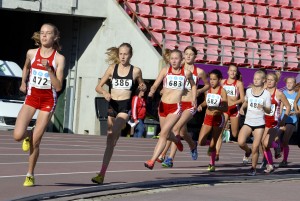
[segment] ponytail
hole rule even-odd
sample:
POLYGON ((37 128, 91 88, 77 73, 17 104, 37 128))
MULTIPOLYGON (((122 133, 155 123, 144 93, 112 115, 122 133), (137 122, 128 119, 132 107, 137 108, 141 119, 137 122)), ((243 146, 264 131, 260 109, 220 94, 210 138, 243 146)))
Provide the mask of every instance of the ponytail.
POLYGON ((116 47, 110 47, 112 48, 108 48, 105 54, 107 54, 107 57, 106 62, 110 64, 118 64, 120 63, 119 56, 119 49, 116 47))

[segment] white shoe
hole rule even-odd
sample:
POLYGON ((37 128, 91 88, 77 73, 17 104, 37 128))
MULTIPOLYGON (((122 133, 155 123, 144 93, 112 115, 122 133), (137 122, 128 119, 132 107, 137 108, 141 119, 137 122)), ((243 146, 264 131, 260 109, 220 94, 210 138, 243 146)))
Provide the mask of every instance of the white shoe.
POLYGON ((269 164, 267 164, 266 169, 263 171, 266 173, 270 173, 274 172, 274 166, 269 164))

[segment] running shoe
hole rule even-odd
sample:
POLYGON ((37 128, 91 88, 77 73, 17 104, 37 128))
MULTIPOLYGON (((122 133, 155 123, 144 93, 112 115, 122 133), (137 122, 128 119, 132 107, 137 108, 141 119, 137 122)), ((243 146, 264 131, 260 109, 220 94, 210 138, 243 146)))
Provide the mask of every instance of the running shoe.
POLYGON ((165 160, 165 157, 163 156, 159 156, 156 160, 156 162, 161 163, 165 160))
POLYGON ((24 152, 28 152, 30 148, 30 139, 31 138, 27 137, 23 140, 22 147, 22 148, 24 152))
POLYGON ((267 168, 263 171, 266 173, 270 173, 274 172, 274 166, 269 164, 267 164, 266 167, 267 168))
POLYGON ((168 168, 172 168, 173 166, 173 159, 169 157, 168 156, 162 164, 162 167, 168 168))
POLYGON ((35 181, 34 176, 26 176, 25 180, 23 184, 24 187, 30 187, 34 186, 35 181))
POLYGON ((154 162, 150 160, 149 160, 145 162, 144 165, 145 167, 151 170, 152 170, 154 166, 154 162))
POLYGON ((100 185, 103 184, 104 180, 104 176, 103 176, 99 174, 96 175, 98 176, 93 177, 91 180, 93 183, 100 184, 100 185))
POLYGON ((209 164, 207 170, 210 172, 215 172, 215 166, 211 165, 212 164, 209 164))
POLYGON ((256 171, 252 166, 251 168, 247 175, 250 176, 255 176, 256 175, 256 171))
POLYGON ((252 152, 251 148, 250 151, 248 154, 246 152, 243 158, 243 164, 246 164, 250 162, 250 158, 249 158, 252 152))
POLYGON ((262 169, 266 167, 267 165, 267 161, 265 157, 264 156, 260 165, 260 169, 262 169))
POLYGON ((178 139, 177 142, 178 143, 175 143, 177 147, 177 148, 181 153, 183 150, 183 144, 182 144, 180 135, 177 135, 176 138, 178 139))
POLYGON ((288 165, 287 161, 283 161, 279 163, 279 167, 287 167, 288 165))
POLYGON ((216 154, 215 161, 219 161, 219 154, 216 154))
POLYGON ((193 160, 197 160, 198 156, 197 144, 195 141, 195 148, 191 150, 191 152, 190 153, 193 160))

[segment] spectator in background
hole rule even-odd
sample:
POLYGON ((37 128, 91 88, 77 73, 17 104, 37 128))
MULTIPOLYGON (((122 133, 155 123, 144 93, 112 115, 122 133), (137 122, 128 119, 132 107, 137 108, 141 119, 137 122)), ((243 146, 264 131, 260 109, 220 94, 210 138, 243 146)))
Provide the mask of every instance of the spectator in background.
POLYGON ((133 125, 132 123, 134 132, 133 137, 142 138, 145 130, 144 120, 146 116, 146 103, 144 97, 144 95, 145 91, 143 90, 137 89, 135 94, 137 94, 132 98, 131 107, 132 105, 131 116, 134 124, 133 125))

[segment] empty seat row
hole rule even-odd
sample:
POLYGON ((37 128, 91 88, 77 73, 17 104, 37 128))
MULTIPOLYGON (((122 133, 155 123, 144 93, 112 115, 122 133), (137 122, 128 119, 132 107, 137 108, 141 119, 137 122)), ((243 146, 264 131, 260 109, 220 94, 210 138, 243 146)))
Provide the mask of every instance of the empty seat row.
MULTIPOLYGON (((229 14, 221 13, 218 14, 210 12, 205 12, 193 10, 192 12, 188 10, 182 9, 184 10, 178 10, 175 8, 166 8, 160 11, 155 9, 155 11, 148 8, 146 10, 142 7, 137 9, 132 8, 137 12, 139 16, 147 18, 165 19, 177 21, 181 20, 185 22, 193 22, 202 24, 207 23, 214 25, 235 26, 242 28, 246 28, 247 27, 255 29, 271 30, 278 31, 295 32, 295 22, 291 21, 276 19, 268 19, 260 17, 246 16, 241 16, 233 14, 229 14)), ((134 7, 135 4, 130 6, 134 7)), ((300 16, 300 10, 299 13, 300 16)))
MULTIPOLYGON (((287 32, 276 32, 268 30, 259 30, 248 28, 234 27, 230 27, 219 25, 218 26, 209 24, 198 24, 180 21, 162 20, 151 18, 139 18, 143 24, 148 30, 161 33, 176 34, 191 36, 217 38, 222 38, 232 40, 237 40, 244 41, 246 40, 254 42, 272 43, 279 44, 285 44, 293 46, 297 46, 300 41, 300 34, 293 33, 287 32)), ((140 27, 144 27, 141 24, 140 27)))
POLYGON ((223 9, 235 11, 236 6, 238 5, 242 5, 246 10, 251 9, 254 7, 269 7, 267 8, 273 7, 277 8, 300 9, 300 2, 297 0, 266 0, 265 3, 259 3, 257 2, 261 0, 255 0, 251 2, 247 1, 240 0, 232 1, 226 0, 228 1, 216 0, 127 0, 127 2, 144 4, 147 5, 156 5, 164 7, 170 7, 191 9, 204 10, 208 10, 218 12, 225 10, 223 9), (232 6, 233 8, 230 7, 232 6))

